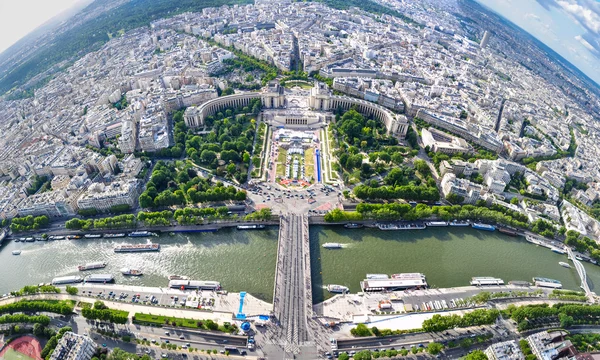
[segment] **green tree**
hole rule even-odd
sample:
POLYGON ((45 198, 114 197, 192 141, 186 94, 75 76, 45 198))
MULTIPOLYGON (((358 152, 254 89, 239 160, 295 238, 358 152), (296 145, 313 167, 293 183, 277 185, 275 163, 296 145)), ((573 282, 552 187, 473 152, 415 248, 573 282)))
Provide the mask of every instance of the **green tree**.
POLYGON ((339 355, 338 360, 349 360, 350 358, 348 354, 349 353, 344 352, 340 354, 339 355))
POLYGON ((488 358, 483 351, 479 350, 475 350, 463 358, 465 360, 487 360, 488 358))
POLYGON ((436 355, 440 353, 443 349, 443 345, 439 343, 433 342, 432 342, 428 344, 427 348, 427 352, 433 355, 436 355))
POLYGON ((372 359, 372 355, 371 351, 367 350, 363 350, 356 353, 353 357, 354 360, 370 360, 372 359))
POLYGON ((364 324, 358 324, 355 328, 351 329, 351 333, 353 336, 362 337, 371 336, 371 332, 368 327, 364 324))

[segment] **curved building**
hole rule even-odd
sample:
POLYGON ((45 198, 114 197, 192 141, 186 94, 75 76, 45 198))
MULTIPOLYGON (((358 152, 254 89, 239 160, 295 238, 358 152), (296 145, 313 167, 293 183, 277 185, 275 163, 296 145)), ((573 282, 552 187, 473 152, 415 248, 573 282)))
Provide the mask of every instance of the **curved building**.
MULTIPOLYGON (((408 129, 408 122, 405 116, 397 114, 382 106, 365 100, 344 96, 333 95, 326 84, 317 82, 306 96, 306 103, 310 111, 305 112, 307 119, 303 119, 301 115, 295 114, 294 125, 311 125, 315 123, 308 117, 315 116, 310 114, 312 111, 331 112, 338 109, 347 110, 355 106, 358 112, 382 122, 386 128, 388 134, 404 139, 408 129)), ((277 82, 272 82, 261 92, 249 92, 225 96, 210 100, 200 106, 187 108, 184 115, 186 125, 193 128, 204 125, 206 117, 213 115, 224 109, 248 106, 253 99, 260 99, 264 109, 286 109, 288 105, 288 100, 283 88, 277 82)))

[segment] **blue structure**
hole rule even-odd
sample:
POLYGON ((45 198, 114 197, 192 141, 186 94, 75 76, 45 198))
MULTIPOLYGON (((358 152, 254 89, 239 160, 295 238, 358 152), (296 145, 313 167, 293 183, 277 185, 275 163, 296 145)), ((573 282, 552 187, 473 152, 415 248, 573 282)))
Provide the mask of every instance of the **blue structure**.
POLYGON ((246 295, 246 292, 240 292, 240 303, 238 313, 236 314, 236 318, 239 319, 243 320, 246 319, 246 315, 243 312, 243 307, 244 299, 246 295))
POLYGON ((244 332, 248 332, 250 330, 251 326, 249 322, 246 321, 241 324, 241 328, 244 332))
POLYGON ((318 148, 316 151, 316 157, 317 175, 317 182, 321 183, 321 172, 320 155, 320 151, 318 148))

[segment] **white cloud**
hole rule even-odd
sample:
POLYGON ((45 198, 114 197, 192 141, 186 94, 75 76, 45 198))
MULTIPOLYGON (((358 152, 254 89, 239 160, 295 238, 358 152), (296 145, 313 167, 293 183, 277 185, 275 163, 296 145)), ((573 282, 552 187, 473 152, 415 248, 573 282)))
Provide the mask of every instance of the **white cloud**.
POLYGON ((538 15, 531 13, 526 13, 524 16, 524 18, 528 20, 541 21, 540 17, 538 15))
POLYGON ((576 36, 575 35, 575 39, 591 52, 598 53, 598 50, 597 50, 587 41, 580 35, 576 36))
POLYGON ((560 0, 556 2, 559 5, 578 22, 584 27, 590 31, 596 34, 600 34, 600 14, 596 12, 590 7, 584 6, 578 3, 564 0, 560 0))

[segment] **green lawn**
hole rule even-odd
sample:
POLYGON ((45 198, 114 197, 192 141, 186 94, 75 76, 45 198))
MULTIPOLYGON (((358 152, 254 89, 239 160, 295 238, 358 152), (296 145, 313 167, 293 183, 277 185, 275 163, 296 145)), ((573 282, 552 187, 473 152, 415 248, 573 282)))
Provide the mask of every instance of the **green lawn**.
POLYGON ((135 313, 134 318, 134 323, 149 324, 153 324, 161 326, 164 325, 192 328, 204 330, 209 330, 220 331, 230 333, 236 331, 237 328, 231 326, 227 323, 220 325, 211 320, 198 320, 164 316, 138 313, 135 313))
POLYGON ((30 360, 28 359, 34 360, 34 359, 16 351, 11 348, 8 348, 4 354, 0 359, 9 360, 30 360))
POLYGON ((285 167, 287 156, 287 150, 285 149, 280 147, 277 159, 277 163, 276 174, 277 176, 281 177, 285 176, 285 167))
POLYGON ((306 150, 304 154, 304 158, 305 174, 307 178, 311 178, 312 177, 316 179, 315 168, 314 164, 315 156, 315 150, 314 148, 310 148, 306 150))

